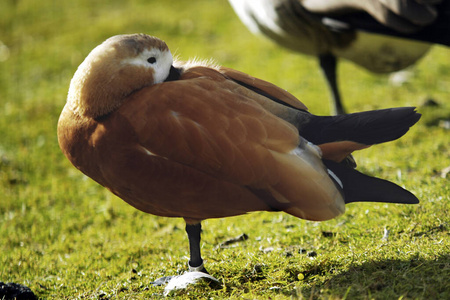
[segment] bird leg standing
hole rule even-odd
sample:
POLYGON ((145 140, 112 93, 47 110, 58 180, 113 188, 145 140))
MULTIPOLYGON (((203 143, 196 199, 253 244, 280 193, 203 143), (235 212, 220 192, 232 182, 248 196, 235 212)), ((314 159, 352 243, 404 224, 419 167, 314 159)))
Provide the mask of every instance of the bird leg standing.
POLYGON ((186 231, 188 236, 190 252, 189 269, 191 271, 203 272, 208 274, 207 270, 203 267, 203 260, 201 257, 200 243, 201 237, 201 223, 193 224, 193 225, 186 223, 186 231))
POLYGON ((342 103, 340 94, 337 83, 336 71, 337 67, 337 59, 334 55, 330 54, 323 54, 319 56, 319 60, 320 66, 326 79, 331 94, 331 98, 333 105, 334 114, 345 114, 345 110, 342 103))
MULTIPOLYGON (((187 221, 185 229, 187 233, 189 241, 190 259, 188 263, 189 269, 189 273, 201 272, 209 275, 203 275, 211 277, 203 265, 203 260, 201 257, 200 243, 201 237, 201 223, 191 224, 190 225, 187 221)), ((171 276, 166 276, 156 279, 152 284, 156 286, 164 285, 172 282, 172 285, 184 284, 184 280, 192 280, 192 282, 186 282, 187 284, 194 283, 196 279, 188 278, 187 279, 180 276, 173 275, 171 276)), ((213 277, 210 278, 214 279, 213 277)))

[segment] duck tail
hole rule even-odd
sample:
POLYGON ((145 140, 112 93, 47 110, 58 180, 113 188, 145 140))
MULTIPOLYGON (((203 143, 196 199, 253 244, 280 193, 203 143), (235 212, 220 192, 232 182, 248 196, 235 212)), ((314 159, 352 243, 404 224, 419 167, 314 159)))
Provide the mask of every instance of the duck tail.
POLYGON ((410 192, 403 188, 389 181, 369 176, 359 172, 342 164, 327 160, 323 160, 324 164, 328 168, 328 172, 331 178, 335 183, 343 195, 345 203, 358 202, 379 202, 390 203, 411 204, 415 204, 419 203, 418 198, 410 192))
POLYGON ((312 115, 308 123, 299 128, 300 135, 316 145, 337 141, 351 141, 361 143, 367 145, 379 144, 397 139, 404 135, 420 118, 421 114, 417 113, 415 107, 400 107, 387 109, 377 110, 341 115, 331 116, 316 116, 312 115))

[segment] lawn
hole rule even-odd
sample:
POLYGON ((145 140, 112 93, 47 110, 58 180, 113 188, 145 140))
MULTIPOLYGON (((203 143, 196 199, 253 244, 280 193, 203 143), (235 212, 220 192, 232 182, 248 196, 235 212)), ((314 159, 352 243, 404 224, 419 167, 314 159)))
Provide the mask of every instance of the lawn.
MULTIPOLYGON (((159 276, 179 274, 187 270, 188 244, 183 220, 157 217, 137 211, 76 170, 61 153, 56 139, 56 124, 64 103, 70 80, 77 67, 93 47, 114 34, 141 32, 161 37, 181 59, 214 58, 217 63, 246 72, 279 85, 297 96, 316 114, 328 114, 330 110, 327 90, 315 59, 286 51, 262 38, 251 35, 241 23, 225 0, 171 1, 131 0, 91 1, 5 0, 0 2, 0 280, 28 285, 41 299, 134 299, 163 298, 163 288, 149 284, 159 276)), ((210 273, 222 281, 223 287, 216 289, 200 284, 172 296, 181 298, 202 299, 238 298, 243 299, 450 299, 450 193, 449 176, 441 177, 441 170, 450 165, 450 131, 442 126, 443 120, 450 118, 450 54, 445 47, 435 47, 421 61, 410 69, 412 76, 401 86, 389 84, 389 77, 371 74, 349 63, 342 62, 339 69, 342 91, 347 108, 352 111, 401 106, 417 106, 424 117, 402 140, 372 147, 355 155, 360 171, 396 182, 413 192, 422 201, 418 205, 406 206, 371 203, 348 204, 346 214, 334 220, 318 223, 301 220, 282 213, 255 213, 232 218, 203 221, 202 251, 210 273), (224 248, 218 246, 224 241, 245 233, 250 238, 224 248), (434 99, 438 106, 423 105, 429 99, 434 99)))

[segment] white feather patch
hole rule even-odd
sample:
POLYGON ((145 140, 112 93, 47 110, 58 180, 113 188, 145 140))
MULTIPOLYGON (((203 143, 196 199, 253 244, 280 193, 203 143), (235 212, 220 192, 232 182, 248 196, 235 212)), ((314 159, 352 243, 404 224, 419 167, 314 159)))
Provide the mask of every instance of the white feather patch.
POLYGON ((207 280, 212 281, 217 283, 221 283, 217 279, 210 275, 202 272, 187 272, 182 275, 178 276, 174 276, 169 282, 165 288, 164 291, 164 295, 166 296, 173 291, 187 288, 189 285, 194 284, 200 280, 207 280))
POLYGON ((342 189, 343 189, 343 185, 342 181, 338 178, 336 174, 329 169, 327 169, 328 174, 338 183, 341 188, 342 189))

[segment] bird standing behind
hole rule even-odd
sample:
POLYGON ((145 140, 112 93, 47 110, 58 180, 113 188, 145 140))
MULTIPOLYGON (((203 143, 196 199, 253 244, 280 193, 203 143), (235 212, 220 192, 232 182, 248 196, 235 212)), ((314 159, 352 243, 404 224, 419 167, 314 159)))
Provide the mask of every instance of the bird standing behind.
POLYGON ((387 73, 401 70, 413 64, 428 52, 432 44, 438 43, 450 47, 450 1, 432 0, 374 0, 368 1, 348 0, 228 0, 238 16, 251 32, 264 35, 276 43, 291 50, 305 54, 317 56, 331 92, 334 113, 346 113, 340 95, 336 76, 337 58, 344 58, 372 72, 379 73, 387 73))
POLYGON ((346 203, 358 201, 375 201, 399 203, 418 203, 417 197, 391 182, 364 175, 344 164, 346 157, 354 151, 399 138, 421 117, 413 108, 400 108, 366 112, 336 117, 321 117, 310 114, 304 105, 289 93, 269 83, 231 69, 195 62, 174 62, 168 46, 158 38, 142 34, 112 36, 92 51, 78 68, 71 82, 66 104, 58 121, 58 141, 63 152, 75 167, 139 210, 159 216, 185 218, 190 247, 190 269, 206 272, 200 253, 200 222, 205 219, 233 216, 255 211, 283 211, 303 219, 319 221, 331 219, 343 213, 346 203))

